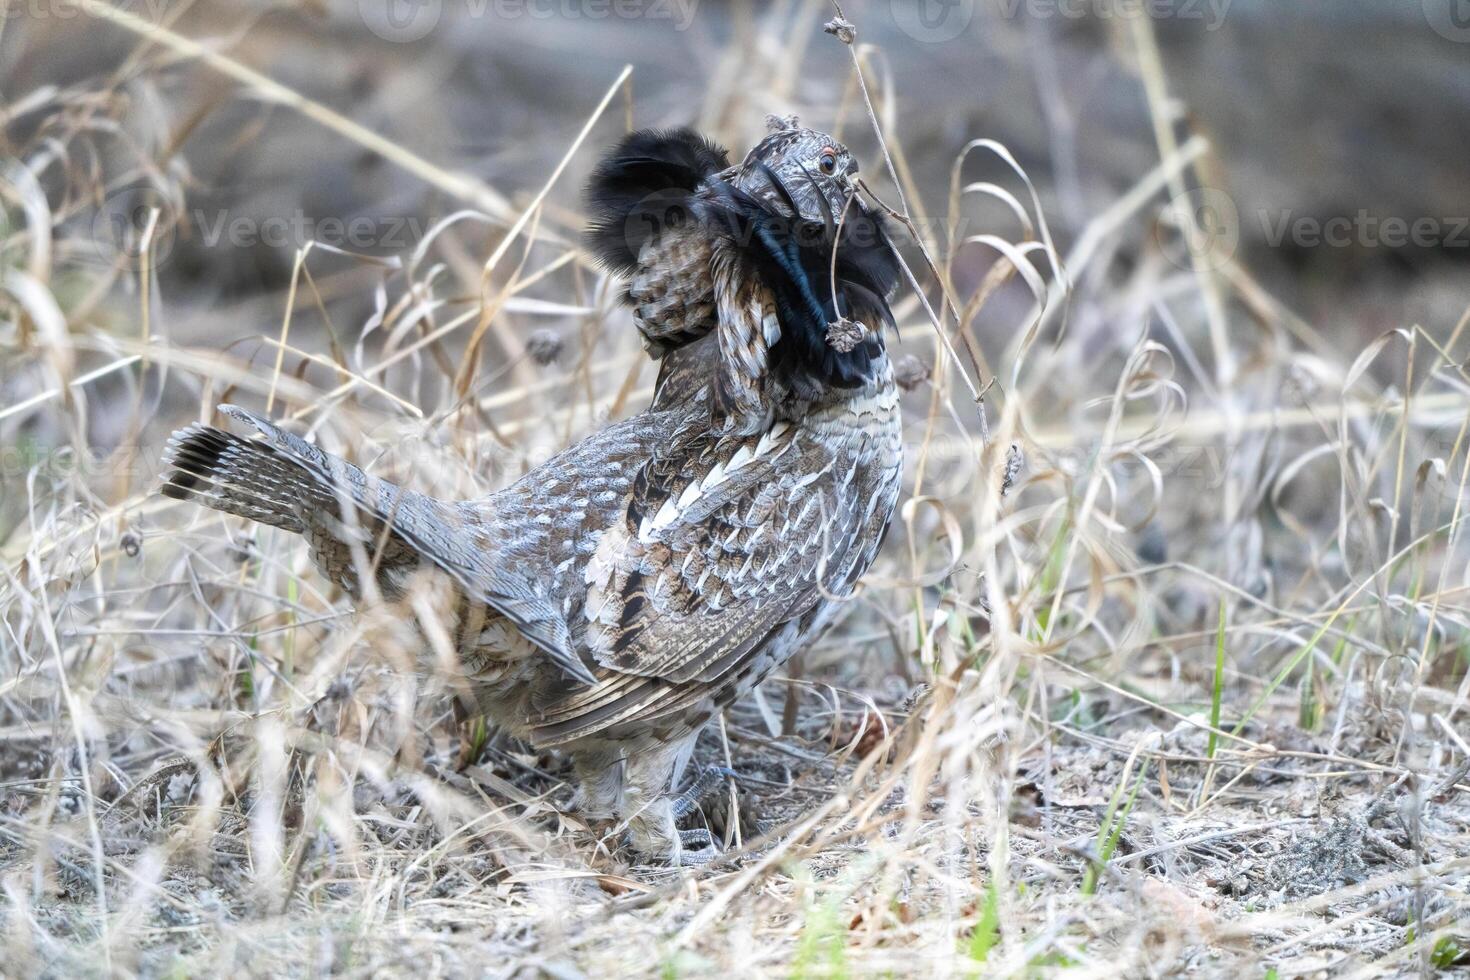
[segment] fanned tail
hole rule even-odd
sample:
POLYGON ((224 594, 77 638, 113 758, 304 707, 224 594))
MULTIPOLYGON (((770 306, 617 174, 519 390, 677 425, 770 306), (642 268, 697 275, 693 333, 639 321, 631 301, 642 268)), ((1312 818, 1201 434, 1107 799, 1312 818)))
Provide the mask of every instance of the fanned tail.
POLYGON ((462 578, 474 578, 477 554, 465 543, 465 533, 441 502, 364 473, 360 468, 288 432, 262 416, 227 403, 218 410, 255 428, 265 438, 249 439, 200 423, 174 433, 163 460, 171 469, 160 491, 174 499, 194 500, 214 509, 299 533, 328 528, 333 538, 411 549, 417 560, 428 559, 462 578))
POLYGON ((164 464, 172 469, 160 489, 165 496, 180 500, 192 500, 219 511, 298 533, 306 531, 299 512, 299 503, 315 495, 314 479, 301 467, 264 443, 241 438, 226 431, 197 423, 174 433, 165 451, 164 464))
POLYGON ((181 500, 193 500, 211 508, 298 533, 322 533, 346 543, 353 538, 370 549, 385 548, 379 575, 402 563, 431 562, 457 580, 467 596, 494 607, 575 679, 591 684, 592 673, 573 652, 564 618, 537 583, 497 565, 461 512, 449 504, 368 475, 359 468, 278 427, 261 416, 233 405, 220 405, 220 412, 254 427, 263 438, 248 439, 199 423, 173 433, 163 460, 169 470, 160 489, 164 495, 181 500))

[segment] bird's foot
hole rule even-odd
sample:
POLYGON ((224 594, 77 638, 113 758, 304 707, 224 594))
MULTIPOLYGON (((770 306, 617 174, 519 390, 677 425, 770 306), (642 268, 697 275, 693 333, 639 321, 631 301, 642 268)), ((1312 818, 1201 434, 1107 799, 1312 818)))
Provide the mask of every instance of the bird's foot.
POLYGON ((702 802, 723 785, 725 780, 738 778, 733 770, 724 766, 711 765, 704 768, 689 787, 672 801, 672 811, 675 819, 680 820, 696 811, 702 802))
POLYGON ((614 810, 604 802, 594 800, 584 787, 578 786, 559 808, 563 814, 574 815, 586 822, 593 823, 615 819, 614 810))
POLYGON ((680 847, 670 864, 677 866, 700 866, 708 863, 718 857, 722 852, 719 844, 707 828, 693 828, 679 831, 680 847))

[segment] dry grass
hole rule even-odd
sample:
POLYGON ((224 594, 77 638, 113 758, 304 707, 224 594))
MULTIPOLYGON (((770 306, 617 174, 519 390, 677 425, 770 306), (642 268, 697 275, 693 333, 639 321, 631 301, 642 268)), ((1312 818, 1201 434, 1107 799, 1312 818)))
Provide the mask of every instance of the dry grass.
MULTIPOLYGON (((999 146, 974 144, 955 160, 951 187, 917 187, 893 121, 908 94, 861 37, 839 106, 794 106, 863 147, 871 189, 912 218, 936 264, 904 249, 924 292, 901 299, 902 351, 932 368, 906 399, 909 497, 883 555, 839 628, 707 734, 699 752, 740 772, 739 788, 706 812, 731 849, 718 865, 695 872, 631 866, 617 839, 562 815, 563 764, 454 717, 441 685, 406 670, 422 640, 391 611, 352 613, 312 570, 300 541, 155 495, 157 453, 169 429, 229 398, 269 407, 381 473, 445 495, 493 490, 575 437, 644 403, 652 376, 607 282, 576 250, 573 172, 634 112, 626 73, 586 99, 584 127, 562 137, 544 185, 494 188, 446 169, 240 64, 219 44, 200 49, 162 28, 88 5, 137 42, 126 71, 32 94, 8 107, 0 335, 0 918, 6 975, 449 974, 1029 975, 1062 972, 1249 976, 1429 972, 1464 962, 1470 904, 1467 581, 1467 323, 1406 325, 1358 350, 1292 314, 1168 201, 1200 185, 1216 161, 1203 138, 1178 141, 1148 20, 1134 20, 1128 40, 1155 117, 1159 163, 1058 255, 1027 177, 999 146), (239 325, 224 344, 160 317, 159 250, 175 245, 191 184, 176 147, 129 130, 166 72, 202 57, 209 68, 437 186, 455 204, 411 252, 373 258, 304 249, 271 326, 239 325), (143 186, 141 237, 97 236, 94 217, 143 186), (988 248, 1000 258, 978 279, 956 263, 988 248)), ((738 146, 789 93, 735 97, 717 72, 706 114, 738 146)))

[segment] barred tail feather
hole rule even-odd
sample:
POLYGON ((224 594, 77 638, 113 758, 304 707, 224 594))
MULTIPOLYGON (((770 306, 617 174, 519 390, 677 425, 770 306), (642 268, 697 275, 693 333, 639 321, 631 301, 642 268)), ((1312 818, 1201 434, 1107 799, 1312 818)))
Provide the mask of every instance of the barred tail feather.
POLYGON ((254 427, 263 438, 244 438, 214 427, 197 424, 173 433, 163 461, 175 470, 166 477, 160 492, 176 499, 193 500, 220 511, 302 534, 326 520, 336 535, 349 534, 342 521, 342 503, 356 504, 351 522, 363 531, 349 535, 360 540, 375 540, 386 529, 435 560, 447 542, 420 540, 418 524, 430 517, 439 502, 368 475, 354 465, 278 427, 264 417, 234 405, 221 404, 219 412, 254 427))
POLYGON ((263 443, 244 439, 217 428, 197 424, 175 432, 168 444, 163 463, 172 469, 160 489, 165 496, 181 500, 193 500, 215 510, 303 534, 305 527, 299 515, 299 504, 311 494, 313 480, 302 468, 263 443))

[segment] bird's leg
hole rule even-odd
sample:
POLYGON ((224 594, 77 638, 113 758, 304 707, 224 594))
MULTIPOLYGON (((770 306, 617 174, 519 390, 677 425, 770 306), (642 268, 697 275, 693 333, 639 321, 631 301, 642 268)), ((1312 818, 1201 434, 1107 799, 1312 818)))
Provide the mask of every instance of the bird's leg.
POLYGON ((677 867, 684 863, 682 842, 672 813, 670 797, 660 796, 650 799, 641 798, 638 794, 625 794, 624 805, 633 807, 627 819, 629 845, 636 853, 655 859, 662 857, 671 866, 677 867))
POLYGON ((672 800, 673 815, 676 820, 682 819, 697 810, 701 803, 723 786, 726 779, 735 779, 737 774, 731 769, 725 766, 711 765, 705 767, 686 790, 672 800))
POLYGON ((567 808, 590 820, 609 820, 616 816, 623 789, 624 764, 619 753, 611 749, 592 749, 573 753, 573 769, 577 785, 567 808))
POLYGON ((682 832, 678 830, 675 809, 677 801, 668 791, 674 763, 684 750, 686 742, 680 741, 629 752, 626 761, 621 812, 627 819, 630 845, 640 854, 663 856, 671 866, 677 866, 706 863, 720 852, 708 831, 682 832))
POLYGON ((721 848, 709 829, 701 827, 678 831, 681 847, 679 864, 686 866, 704 865, 720 855, 721 848))

